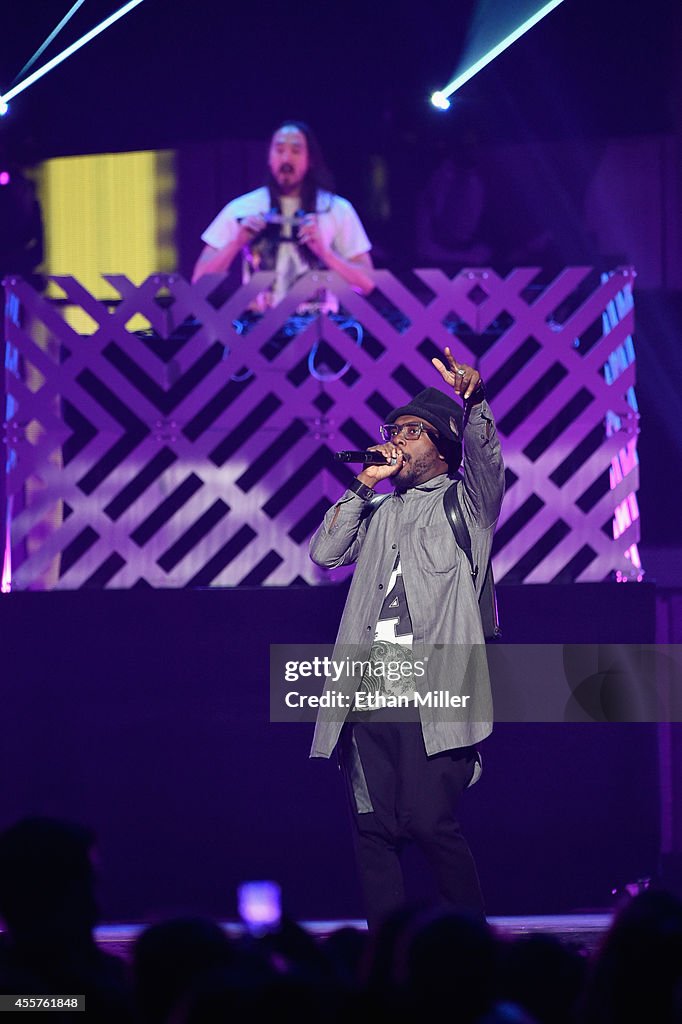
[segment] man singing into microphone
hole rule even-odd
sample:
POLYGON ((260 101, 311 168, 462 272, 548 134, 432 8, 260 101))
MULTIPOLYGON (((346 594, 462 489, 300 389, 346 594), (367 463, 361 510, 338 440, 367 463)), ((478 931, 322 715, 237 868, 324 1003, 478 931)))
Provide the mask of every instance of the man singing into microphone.
MULTIPOLYGON (((345 726, 338 708, 320 708, 310 756, 329 757, 340 738, 341 758, 353 816, 355 847, 370 929, 405 902, 400 853, 406 841, 418 842, 432 867, 442 905, 480 917, 484 912, 477 871, 457 818, 457 806, 464 789, 477 780, 481 765, 475 745, 492 731, 490 689, 478 598, 488 563, 504 489, 504 470, 498 434, 478 371, 456 360, 447 347, 443 358, 432 361, 451 394, 429 387, 403 406, 392 411, 381 430, 385 442, 374 449, 385 455, 386 465, 367 465, 325 517, 311 541, 311 559, 325 568, 357 563, 338 633, 335 657, 352 652, 376 666, 387 653, 405 659, 421 650, 431 651, 434 661, 430 684, 459 695, 463 712, 453 716, 419 705, 419 720, 386 720, 387 714, 355 713, 345 726), (454 481, 470 537, 474 565, 479 569, 474 582, 466 555, 456 542, 442 500, 454 481), (375 496, 374 485, 388 477, 394 486, 392 496, 375 496)), ((387 686, 366 669, 359 688, 352 677, 346 685, 356 692, 355 710, 368 706, 356 697, 387 686)), ((393 681, 392 690, 419 689, 413 680, 393 681)))
POLYGON ((258 270, 276 271, 272 288, 258 297, 256 309, 261 312, 280 301, 298 278, 311 269, 328 269, 336 272, 353 287, 365 294, 372 291, 370 243, 354 207, 347 200, 334 193, 332 180, 315 137, 309 127, 302 122, 286 121, 273 133, 268 154, 268 176, 266 185, 233 200, 222 210, 202 235, 205 246, 194 268, 193 282, 207 274, 226 273, 239 253, 243 256, 243 284, 258 270))

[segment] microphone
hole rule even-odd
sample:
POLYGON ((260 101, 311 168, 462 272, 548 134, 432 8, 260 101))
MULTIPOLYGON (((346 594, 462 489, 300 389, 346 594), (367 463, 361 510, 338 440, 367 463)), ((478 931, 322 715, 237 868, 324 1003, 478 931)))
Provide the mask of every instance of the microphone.
POLYGON ((334 460, 349 463, 359 463, 367 465, 389 465, 388 461, 382 453, 377 451, 339 451, 334 454, 334 460))

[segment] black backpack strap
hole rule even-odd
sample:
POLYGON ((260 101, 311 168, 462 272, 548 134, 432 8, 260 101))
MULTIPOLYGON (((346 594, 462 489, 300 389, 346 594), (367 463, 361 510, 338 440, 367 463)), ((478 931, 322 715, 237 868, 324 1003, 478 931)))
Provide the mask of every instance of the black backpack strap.
POLYGON ((472 577, 475 584, 478 574, 478 567, 474 565, 470 536, 458 496, 459 481, 455 481, 446 491, 443 498, 444 509, 458 545, 464 552, 468 560, 472 577))
POLYGON ((372 518, 387 498, 391 497, 390 493, 385 493, 383 494, 376 495, 368 501, 369 508, 364 517, 367 523, 368 528, 372 518))
MULTIPOLYGON (((470 536, 458 495, 460 478, 448 488, 443 497, 444 509, 454 535, 456 542, 465 554, 469 563, 472 580, 475 589, 478 575, 478 566, 474 565, 470 536)), ((487 641, 498 640, 501 636, 492 566, 492 559, 489 559, 478 599, 484 635, 487 641)))

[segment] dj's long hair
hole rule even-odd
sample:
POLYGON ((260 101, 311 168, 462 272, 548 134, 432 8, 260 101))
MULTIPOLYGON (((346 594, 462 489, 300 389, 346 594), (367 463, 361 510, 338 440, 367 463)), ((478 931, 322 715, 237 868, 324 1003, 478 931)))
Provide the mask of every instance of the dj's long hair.
MULTIPOLYGON (((314 212, 317 208, 317 194, 319 189, 334 194, 335 186, 333 176, 326 162, 317 138, 309 125, 301 121, 285 119, 272 131, 271 140, 278 131, 286 127, 293 127, 306 137, 309 162, 309 167, 301 186, 301 209, 307 212, 314 212)), ((278 199, 279 193, 277 183, 268 167, 266 184, 269 189, 272 201, 278 199)))

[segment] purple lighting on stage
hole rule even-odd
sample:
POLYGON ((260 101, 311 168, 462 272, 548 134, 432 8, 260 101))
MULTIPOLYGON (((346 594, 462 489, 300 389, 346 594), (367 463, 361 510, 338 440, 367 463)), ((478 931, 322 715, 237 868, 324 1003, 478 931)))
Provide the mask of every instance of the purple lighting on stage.
POLYGON ((0 186, 6 186, 10 184, 11 180, 10 173, 7 171, 0 171, 0 186))
MULTIPOLYGON (((606 434, 608 438, 620 434, 625 435, 624 445, 612 456, 609 477, 610 490, 622 489, 623 480, 631 474, 635 475, 639 463, 637 451, 637 438, 639 431, 639 411, 634 387, 630 387, 626 394, 627 409, 618 413, 610 410, 606 419, 606 434)), ((602 316, 602 327, 604 336, 615 330, 619 324, 633 308, 634 303, 632 291, 635 274, 631 271, 627 276, 631 278, 608 304, 602 316)), ((615 348, 603 368, 605 382, 611 386, 636 362, 632 335, 628 334, 622 343, 615 348)), ((639 519, 639 511, 636 492, 632 490, 624 496, 615 508, 613 522, 613 536, 616 541, 628 532, 639 519)), ((628 574, 619 569, 616 573, 617 582, 642 581, 644 575, 637 542, 627 544, 624 554, 633 567, 628 574)), ((607 283, 609 274, 602 274, 602 283, 607 283)))
MULTIPOLYGON (((21 380, 21 361, 35 359, 36 343, 20 325, 29 322, 33 333, 46 329, 65 352, 73 352, 72 328, 46 308, 41 294, 26 284, 7 293, 16 307, 8 322, 7 391, 14 405, 5 422, 18 425, 11 440, 7 495, 15 494, 29 475, 49 481, 12 520, 12 590, 52 587, 66 591, 94 585, 125 590, 141 579, 162 587, 255 585, 278 586, 302 579, 315 586, 325 580, 308 558, 307 536, 338 491, 337 477, 328 468, 333 450, 357 450, 376 430, 375 393, 397 403, 407 391, 396 390, 399 365, 419 380, 425 366, 419 340, 429 335, 444 345, 453 339, 442 320, 451 309, 474 334, 500 304, 514 312, 480 360, 482 372, 505 382, 495 394, 495 411, 503 427, 505 458, 514 475, 501 516, 505 540, 496 556, 495 573, 507 582, 548 583, 557 579, 594 583, 618 573, 629 581, 640 577, 636 400, 632 268, 620 268, 602 280, 587 267, 568 267, 543 282, 541 299, 526 297, 538 270, 518 267, 503 279, 491 268, 460 272, 453 280, 432 269, 419 275, 437 297, 428 307, 388 271, 382 272, 381 290, 399 322, 410 322, 397 352, 393 322, 377 320, 374 307, 334 278, 334 289, 361 329, 374 335, 386 354, 374 361, 360 344, 358 330, 341 330, 327 317, 318 320, 327 350, 311 361, 311 328, 298 333, 277 356, 276 369, 244 336, 228 333, 229 353, 220 365, 221 377, 250 373, 258 392, 246 388, 220 421, 220 429, 233 439, 245 417, 259 414, 259 428, 217 447, 203 433, 164 456, 164 466, 183 458, 197 480, 177 497, 182 509, 155 532, 150 527, 163 512, 165 497, 141 470, 135 436, 123 422, 120 480, 140 480, 137 510, 113 532, 96 529, 113 501, 126 508, 130 491, 113 489, 110 477, 80 501, 78 483, 86 469, 97 466, 101 445, 109 445, 110 427, 93 425, 97 438, 80 457, 55 471, 50 456, 72 429, 55 415, 55 395, 94 422, 90 401, 84 407, 78 358, 41 361, 44 384, 33 394, 21 380), (62 500, 72 508, 68 518, 55 517, 41 535, 34 531, 43 507, 60 510, 62 500), (351 388, 335 378, 349 359, 358 377, 351 388), (67 552, 56 585, 45 569, 61 551, 67 552), (72 542, 76 529, 99 539, 74 553, 72 542), (288 430, 285 459, 269 439, 288 430), (545 394, 540 405, 520 405, 538 385, 545 394), (228 542, 222 533, 228 505, 236 526, 228 542), (27 420, 39 423, 40 433, 26 433, 20 425, 27 420), (274 397, 261 414, 265 384, 274 397), (197 488, 203 488, 201 507, 191 502, 197 488), (298 367, 299 380, 290 379, 288 366, 298 367)), ((214 409, 213 367, 208 365, 170 414, 178 430, 214 409)), ((117 275, 116 289, 125 289, 126 301, 154 324, 159 308, 154 293, 117 275)), ((77 283, 67 295, 108 333, 112 330, 110 309, 77 283)), ((143 379, 145 364, 138 337, 119 322, 115 340, 143 379)), ((269 310, 257 330, 274 339, 289 324, 290 309, 281 305, 269 310)), ((132 424, 149 415, 149 395, 132 383, 124 399, 132 424)), ((214 311, 201 293, 190 297, 206 341, 212 337, 214 311)), ((286 300, 294 309, 320 282, 303 277, 286 300)), ((103 386, 119 387, 118 370, 105 360, 97 363, 103 386)), ((158 395, 159 441, 163 439, 169 386, 158 395)), ((179 302, 184 293, 171 275, 158 277, 179 302)), ((478 357, 461 342, 468 363, 478 357)), ((333 569, 335 581, 346 572, 333 569)))
MULTIPOLYGON (((10 517, 10 516, 9 513, 6 520, 5 537, 3 538, 4 546, 4 553, 2 565, 2 571, 0 575, 0 593, 11 593, 11 587, 12 570, 11 559, 10 517)), ((10 511, 8 501, 8 512, 10 511)))

